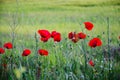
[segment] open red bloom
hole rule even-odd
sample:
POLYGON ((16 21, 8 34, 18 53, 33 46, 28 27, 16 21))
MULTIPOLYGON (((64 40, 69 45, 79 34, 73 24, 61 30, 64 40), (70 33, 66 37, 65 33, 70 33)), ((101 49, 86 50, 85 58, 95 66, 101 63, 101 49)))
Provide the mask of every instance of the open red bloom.
POLYGON ((40 40, 44 42, 47 42, 48 40, 48 38, 45 38, 41 37, 40 40))
POLYGON ((52 31, 51 33, 51 37, 54 38, 54 36, 58 33, 56 31, 52 31))
POLYGON ((71 39, 74 37, 74 33, 72 32, 71 31, 68 35, 68 38, 71 39))
POLYGON ((0 54, 3 54, 5 51, 3 48, 0 48, 0 54))
POLYGON ((86 30, 87 29, 88 30, 92 30, 92 29, 94 25, 90 22, 84 22, 86 30))
POLYGON ((56 33, 56 35, 54 37, 54 41, 56 42, 60 42, 61 40, 61 34, 60 33, 56 33))
POLYGON ((79 39, 78 34, 77 34, 74 32, 70 32, 68 35, 69 40, 70 39, 75 43, 79 41, 79 39))
POLYGON ((48 51, 43 49, 39 49, 38 52, 39 54, 43 56, 47 56, 48 55, 48 51))
POLYGON ((78 34, 74 34, 74 37, 72 39, 73 42, 75 43, 79 41, 79 39, 78 34))
POLYGON ((22 56, 26 56, 30 55, 31 51, 32 50, 26 49, 25 49, 22 54, 22 56))
POLYGON ((13 47, 12 43, 10 42, 8 42, 4 44, 4 48, 8 49, 12 49, 13 47))
POLYGON ((78 34, 79 39, 85 39, 86 38, 86 34, 85 34, 81 32, 79 33, 78 34))
POLYGON ((40 35, 42 39, 40 39, 44 42, 47 42, 48 40, 51 36, 49 31, 47 30, 38 30, 38 32, 40 35))
POLYGON ((60 42, 61 40, 61 34, 59 32, 53 31, 52 30, 51 37, 54 38, 55 43, 56 42, 60 42))
POLYGON ((97 46, 101 46, 102 45, 102 41, 98 38, 92 38, 94 39, 90 40, 88 44, 90 45, 88 46, 95 48, 97 46))
POLYGON ((90 66, 94 66, 94 62, 91 60, 90 59, 89 64, 90 66))
POLYGON ((41 37, 46 38, 46 37, 50 38, 50 36, 51 36, 49 31, 47 30, 38 30, 38 34, 39 33, 41 37))

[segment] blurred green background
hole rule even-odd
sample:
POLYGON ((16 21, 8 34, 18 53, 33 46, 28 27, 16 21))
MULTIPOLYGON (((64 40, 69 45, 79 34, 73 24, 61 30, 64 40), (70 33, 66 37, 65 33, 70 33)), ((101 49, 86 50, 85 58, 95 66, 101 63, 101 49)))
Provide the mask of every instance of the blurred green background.
POLYGON ((83 22, 87 21, 91 21, 94 25, 95 27, 93 31, 93 33, 100 34, 103 32, 106 32, 107 24, 106 18, 109 17, 110 27, 110 31, 114 33, 117 37, 119 35, 120 21, 120 0, 0 0, 0 37, 3 37, 3 35, 8 34, 13 31, 10 27, 11 26, 15 28, 16 26, 16 33, 25 35, 26 34, 31 34, 35 33, 38 29, 47 29, 51 31, 54 30, 56 30, 63 33, 67 33, 71 31, 80 31, 85 28, 83 22))

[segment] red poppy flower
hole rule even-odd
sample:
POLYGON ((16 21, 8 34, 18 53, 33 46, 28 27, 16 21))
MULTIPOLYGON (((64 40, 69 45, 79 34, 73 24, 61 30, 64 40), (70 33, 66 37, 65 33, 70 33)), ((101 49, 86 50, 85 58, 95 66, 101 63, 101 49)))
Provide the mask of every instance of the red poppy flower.
POLYGON ((75 43, 79 41, 79 39, 78 34, 77 34, 74 32, 70 32, 68 35, 69 40, 70 39, 75 43))
POLYGON ((79 41, 79 39, 78 34, 74 34, 74 37, 72 39, 73 42, 75 43, 79 41))
POLYGON ((0 54, 3 54, 5 51, 3 48, 0 48, 0 54))
POLYGON ((26 49, 25 49, 22 54, 22 56, 26 56, 30 55, 31 51, 32 50, 26 49))
POLYGON ((51 37, 54 38, 55 43, 56 42, 60 42, 61 40, 61 34, 59 32, 53 31, 52 30, 51 37))
POLYGON ((86 38, 86 34, 85 34, 81 32, 79 33, 78 34, 79 39, 85 39, 86 38))
POLYGON ((91 60, 90 59, 89 64, 90 66, 94 66, 94 62, 91 60))
POLYGON ((4 64, 1 65, 6 69, 7 68, 7 64, 4 63, 4 64))
POLYGON ((42 39, 40 39, 44 42, 48 41, 48 40, 51 36, 49 31, 47 30, 38 30, 38 32, 40 35, 42 39))
POLYGON ((87 29, 88 30, 92 30, 92 29, 94 25, 90 22, 84 22, 86 30, 87 29))
POLYGON ((54 37, 54 41, 56 42, 60 42, 61 40, 61 34, 60 33, 56 33, 56 35, 54 37))
POLYGON ((71 39, 74 37, 74 33, 72 32, 71 31, 68 35, 68 38, 71 39))
POLYGON ((90 45, 88 46, 95 48, 97 46, 101 46, 102 45, 102 41, 98 38, 92 38, 94 39, 90 40, 88 44, 90 45))
POLYGON ((39 49, 38 52, 41 56, 47 56, 48 55, 48 51, 43 49, 39 49))
POLYGON ((54 36, 58 33, 56 31, 52 31, 51 33, 51 37, 54 38, 54 36))
POLYGON ((12 49, 13 47, 12 43, 10 42, 8 42, 4 44, 4 48, 8 49, 12 49))
POLYGON ((40 40, 44 42, 47 42, 48 40, 48 38, 45 38, 41 37, 40 40))
POLYGON ((38 34, 39 33, 41 37, 46 38, 46 37, 50 38, 50 36, 51 36, 49 31, 47 30, 38 30, 38 34))

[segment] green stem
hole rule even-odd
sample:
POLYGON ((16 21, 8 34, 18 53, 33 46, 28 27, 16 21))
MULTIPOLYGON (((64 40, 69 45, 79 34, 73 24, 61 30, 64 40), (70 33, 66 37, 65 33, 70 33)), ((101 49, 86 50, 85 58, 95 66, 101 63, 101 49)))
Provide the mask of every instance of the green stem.
POLYGON ((37 56, 38 47, 38 43, 37 34, 35 32, 35 38, 36 46, 35 44, 36 48, 36 54, 37 56))
POLYGON ((109 76, 109 80, 110 80, 110 56, 111 58, 110 53, 110 30, 109 21, 109 17, 107 17, 107 29, 108 41, 108 53, 109 65, 109 69, 108 67, 109 71, 108 75, 109 74, 108 78, 109 76))
POLYGON ((78 45, 84 55, 85 63, 85 67, 83 75, 84 73, 84 79, 86 80, 86 76, 85 71, 87 74, 86 70, 87 72, 87 55, 86 57, 87 54, 86 53, 84 44, 86 43, 85 40, 81 43, 81 46, 83 47, 81 47, 78 45))

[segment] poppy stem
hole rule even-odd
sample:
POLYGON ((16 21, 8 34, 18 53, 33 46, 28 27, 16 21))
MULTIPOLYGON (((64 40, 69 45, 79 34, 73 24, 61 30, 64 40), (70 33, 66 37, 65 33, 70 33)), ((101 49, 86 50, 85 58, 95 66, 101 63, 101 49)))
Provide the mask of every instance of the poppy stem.
POLYGON ((87 54, 85 50, 85 45, 84 44, 86 43, 85 40, 81 43, 82 45, 81 44, 82 48, 83 49, 81 49, 84 54, 84 56, 85 62, 84 60, 85 64, 84 67, 85 69, 84 70, 84 74, 83 72, 84 76, 84 79, 86 80, 86 76, 85 71, 87 74, 87 54))
POLYGON ((111 58, 110 53, 110 30, 109 21, 109 17, 107 17, 107 30, 108 42, 108 53, 109 65, 108 70, 109 68, 109 74, 108 72, 109 76, 108 74, 109 80, 110 80, 110 56, 111 58))
POLYGON ((35 32, 35 38, 36 46, 35 44, 36 48, 35 46, 36 50, 36 56, 38 52, 37 53, 38 49, 38 43, 37 34, 35 32))

